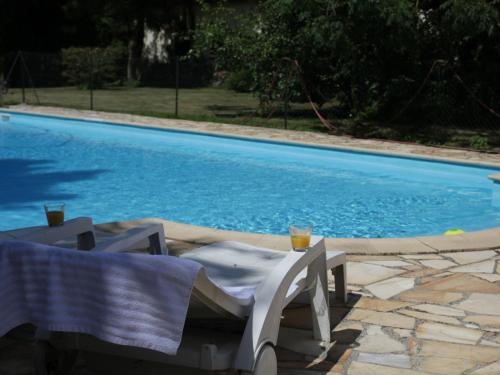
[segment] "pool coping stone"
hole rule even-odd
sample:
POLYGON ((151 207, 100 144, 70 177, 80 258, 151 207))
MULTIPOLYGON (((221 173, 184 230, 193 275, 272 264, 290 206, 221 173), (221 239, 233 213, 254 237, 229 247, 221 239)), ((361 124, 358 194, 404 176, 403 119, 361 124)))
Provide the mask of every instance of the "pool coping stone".
MULTIPOLYGON (((384 238, 376 239, 354 238, 325 238, 326 244, 328 250, 339 250, 351 255, 397 255, 420 254, 437 254, 441 253, 491 250, 500 248, 500 228, 495 228, 482 231, 450 236, 418 237, 410 238, 384 238)), ((254 246, 280 250, 290 250, 290 240, 289 236, 254 233, 223 230, 180 223, 157 218, 145 218, 129 221, 96 224, 96 228, 101 231, 113 233, 118 233, 138 225, 150 223, 159 223, 163 225, 166 236, 168 242, 178 242, 190 244, 190 249, 221 241, 235 241, 247 243, 254 246)))

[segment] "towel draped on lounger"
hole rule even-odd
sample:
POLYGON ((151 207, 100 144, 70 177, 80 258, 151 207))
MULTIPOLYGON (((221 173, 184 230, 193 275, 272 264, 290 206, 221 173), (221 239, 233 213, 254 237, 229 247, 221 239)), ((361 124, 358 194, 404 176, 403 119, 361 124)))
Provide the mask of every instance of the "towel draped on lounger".
POLYGON ((155 256, 139 254, 110 253, 79 251, 21 241, 0 241, 0 337, 21 324, 30 323, 44 330, 90 334, 102 340, 117 344, 156 350, 169 355, 175 355, 180 344, 192 290, 196 278, 202 267, 199 263, 170 256, 155 256))

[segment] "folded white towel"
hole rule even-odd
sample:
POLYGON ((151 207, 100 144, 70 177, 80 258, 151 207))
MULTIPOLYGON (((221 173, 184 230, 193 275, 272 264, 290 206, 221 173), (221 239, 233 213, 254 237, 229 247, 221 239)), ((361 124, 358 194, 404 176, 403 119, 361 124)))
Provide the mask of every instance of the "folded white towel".
POLYGON ((75 332, 89 334, 107 342, 155 350, 174 356, 180 344, 192 289, 196 278, 202 266, 196 262, 169 256, 156 256, 137 254, 91 252, 78 251, 20 241, 2 241, 0 247, 0 337, 20 324, 30 323, 48 331, 75 332))

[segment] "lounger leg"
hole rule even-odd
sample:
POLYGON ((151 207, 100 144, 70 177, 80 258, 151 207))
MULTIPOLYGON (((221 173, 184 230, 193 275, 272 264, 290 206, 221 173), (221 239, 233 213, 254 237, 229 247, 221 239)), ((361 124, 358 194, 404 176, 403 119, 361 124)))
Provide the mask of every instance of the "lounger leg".
POLYGON ((36 375, 48 375, 47 367, 47 363, 46 359, 49 348, 49 343, 39 341, 35 343, 33 361, 34 359, 34 369, 36 375))
POLYGON ((54 349, 48 342, 37 340, 34 349, 34 367, 36 375, 67 375, 71 373, 75 366, 79 354, 77 350, 69 350, 63 351, 54 349))
POLYGON ((90 231, 88 232, 82 233, 77 236, 77 248, 80 250, 89 250, 93 249, 96 245, 95 237, 94 232, 90 231))
POLYGON ((270 345, 265 345, 260 351, 255 364, 253 371, 241 371, 241 375, 277 375, 277 359, 274 348, 270 345))
POLYGON ((151 235, 148 237, 149 241, 149 245, 152 250, 152 254, 155 255, 161 255, 162 253, 162 247, 160 241, 161 241, 160 237, 158 233, 154 233, 156 234, 151 235))
POLYGON ((335 287, 336 299, 343 301, 345 303, 347 302, 347 298, 346 269, 346 265, 342 264, 332 269, 332 273, 334 277, 335 281, 335 287))
POLYGON ((318 268, 317 279, 313 288, 309 291, 312 317, 313 333, 314 339, 329 344, 330 342, 330 323, 329 312, 328 289, 328 283, 327 279, 326 266, 324 262, 318 264, 318 268))

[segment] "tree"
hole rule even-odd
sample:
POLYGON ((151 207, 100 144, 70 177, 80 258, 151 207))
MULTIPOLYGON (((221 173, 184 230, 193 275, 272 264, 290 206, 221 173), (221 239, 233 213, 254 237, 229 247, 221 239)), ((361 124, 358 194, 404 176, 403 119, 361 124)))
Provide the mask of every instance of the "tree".
POLYGON ((132 81, 140 81, 141 75, 141 65, 144 46, 145 30, 165 30, 169 34, 174 32, 188 34, 194 26, 194 0, 183 1, 179 0, 68 0, 64 9, 66 17, 72 27, 68 27, 68 31, 76 28, 77 33, 84 35, 90 34, 97 36, 97 43, 85 45, 105 47, 116 41, 123 43, 127 49, 127 80, 132 81))
MULTIPOLYGON (((487 103, 500 103, 500 41, 499 0, 368 0, 264 0, 254 14, 236 15, 223 5, 205 6, 206 14, 197 32, 196 45, 197 54, 210 54, 220 69, 238 72, 243 70, 249 73, 252 88, 264 100, 278 96, 289 84, 292 92, 291 100, 304 101, 304 84, 318 105, 334 99, 341 103, 348 113, 358 117, 390 118, 414 95, 436 61, 443 61, 448 71, 447 79, 453 79, 453 74, 458 72, 472 82, 473 90, 487 103), (290 61, 296 61, 300 67, 301 78, 296 74, 290 75, 290 61)), ((448 97, 437 110, 455 111, 459 106, 448 97)), ((421 108, 415 114, 425 115, 428 102, 420 101, 421 108)), ((437 91, 447 88, 435 86, 437 91)))

